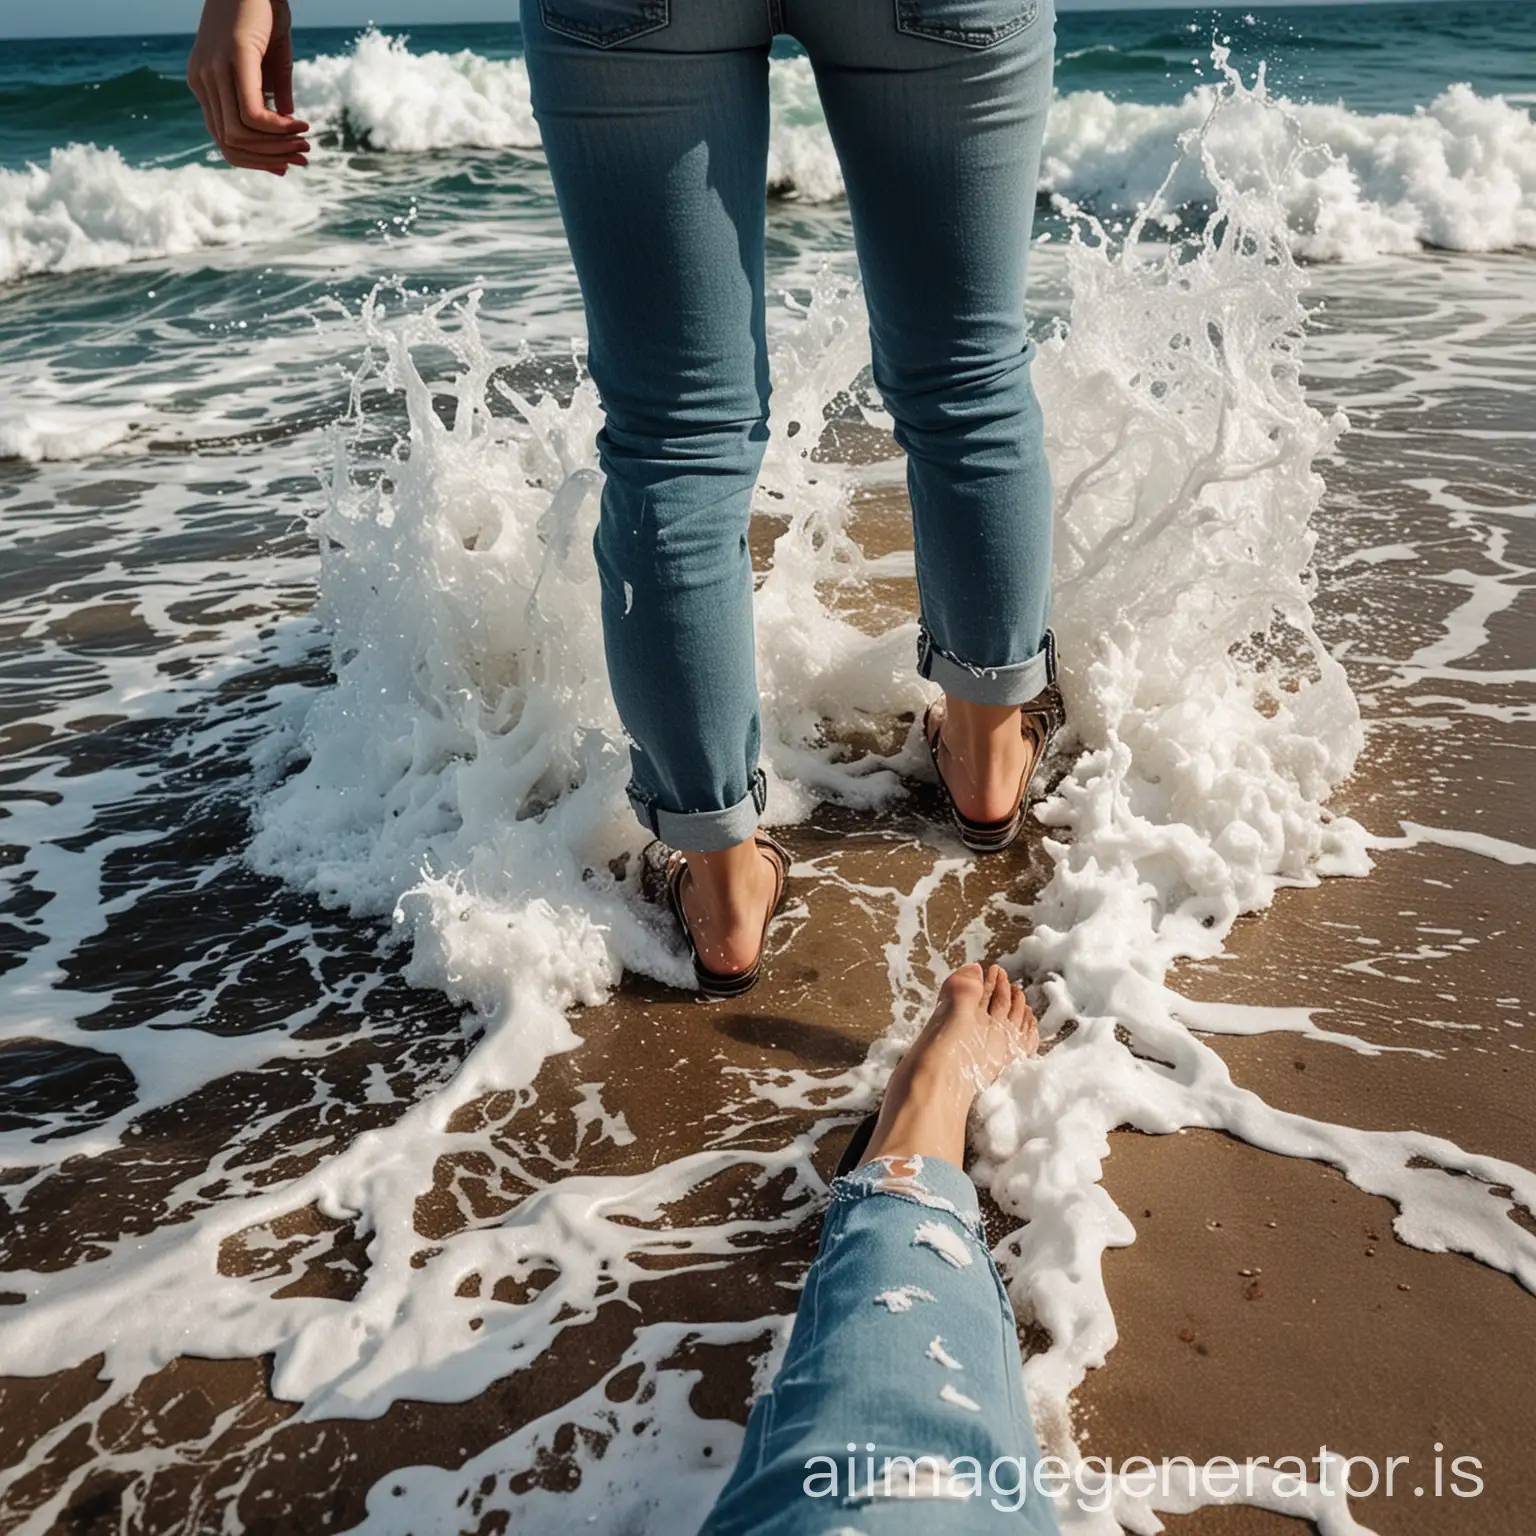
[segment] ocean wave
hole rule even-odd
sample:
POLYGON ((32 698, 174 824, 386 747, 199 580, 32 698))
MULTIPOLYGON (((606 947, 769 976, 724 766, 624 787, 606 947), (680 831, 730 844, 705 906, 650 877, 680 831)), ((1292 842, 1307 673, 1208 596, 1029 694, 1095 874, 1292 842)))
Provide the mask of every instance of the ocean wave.
POLYGON ((1123 50, 1113 45, 1101 45, 1079 49, 1060 55, 1057 61, 1058 78, 1062 71, 1086 73, 1090 70, 1099 75, 1167 74, 1172 61, 1168 54, 1146 49, 1123 50))
POLYGON ((66 121, 72 133, 80 135, 96 126, 120 121, 126 111, 142 114, 154 106, 184 106, 190 101, 186 82, 142 66, 99 81, 57 82, 29 82, 0 90, 0 121, 10 129, 24 126, 45 129, 66 121))
POLYGON ((315 133, 332 133, 375 150, 416 152, 455 148, 537 148, 540 141, 532 113, 526 67, 521 59, 491 60, 466 49, 457 53, 409 52, 405 40, 368 29, 358 38, 352 54, 322 56, 294 64, 294 91, 301 111, 315 133))
MULTIPOLYGON (((1169 214, 1197 224, 1216 201, 1200 157, 1178 154, 1185 135, 1202 133, 1235 184, 1280 184, 1295 253, 1312 260, 1348 260, 1434 248, 1479 252, 1536 246, 1536 125, 1526 104, 1454 84, 1414 113, 1358 113, 1341 104, 1295 102, 1265 92, 1261 81, 1218 116, 1211 115, 1218 85, 1200 85, 1175 104, 1121 102, 1098 90, 1064 91, 1052 106, 1041 171, 1042 191, 1105 220, 1132 213, 1159 195, 1169 214), (1168 187, 1161 186, 1171 162, 1179 167, 1168 187)), ((211 167, 134 168, 115 150, 77 144, 54 150, 47 165, 0 171, 0 284, 33 273, 82 270, 294 232, 319 216, 312 189, 341 170, 315 171, 291 183, 231 174, 211 167)), ((327 55, 295 64, 295 92, 316 133, 381 152, 538 148, 524 61, 488 58, 471 51, 411 53, 403 39, 369 29, 345 55, 327 55)), ((835 202, 845 191, 806 59, 774 61, 770 77, 773 132, 766 180, 773 193, 809 202, 835 202)), ((111 113, 142 89, 171 90, 174 82, 137 69, 84 92, 82 108, 111 113)))
MULTIPOLYGON (((1315 260, 1354 260, 1429 247, 1483 252, 1536 245, 1536 125, 1525 108, 1501 96, 1480 97, 1467 85, 1453 85, 1414 114, 1355 112, 1340 104, 1295 102, 1266 92, 1261 78, 1229 111, 1212 120, 1217 85, 1200 85, 1176 103, 1154 105, 1116 100, 1096 89, 1065 92, 1052 105, 1042 168, 1042 189, 1101 216, 1132 212, 1156 195, 1171 162, 1181 167, 1165 201, 1195 218, 1215 201, 1199 157, 1179 157, 1180 139, 1208 123, 1225 169, 1240 185, 1279 174, 1296 254, 1315 260), (1298 131, 1310 152, 1293 153, 1298 131), (1283 152, 1291 158, 1277 169, 1273 156, 1283 152)), ((349 55, 322 57, 296 65, 296 91, 313 124, 379 150, 409 151, 538 146, 525 65, 521 59, 490 60, 471 52, 413 54, 399 39, 369 30, 349 55)), ((774 61, 770 78, 773 130, 767 181, 774 192, 812 202, 835 201, 844 189, 807 60, 774 61)))
MULTIPOLYGON (((1261 79, 1256 89, 1237 94, 1220 114, 1212 113, 1221 87, 1203 84, 1172 105, 1116 101, 1099 90, 1059 94, 1051 108, 1041 170, 1042 190, 1102 217, 1133 213, 1159 197, 1165 207, 1196 219, 1217 201, 1203 157, 1179 154, 1187 135, 1201 134, 1236 186, 1278 185, 1295 253, 1311 260, 1361 260, 1377 254, 1414 252, 1425 247, 1480 252, 1536 246, 1536 124, 1527 110, 1501 97, 1480 97, 1466 84, 1453 85, 1413 114, 1362 114, 1338 104, 1296 102, 1265 93, 1261 79)), ((775 141, 769 178, 778 192, 822 201, 842 194, 841 177, 825 128, 805 124, 815 88, 808 65, 797 59, 781 66, 775 92, 775 141), (780 102, 793 103, 797 120, 780 129, 780 102)), ((1225 50, 1216 49, 1218 67, 1225 67, 1225 50)))
MULTIPOLYGON (((1299 103, 1266 94, 1261 79, 1256 89, 1238 92, 1215 114, 1220 85, 1201 85, 1175 104, 1152 105, 1115 100, 1101 91, 1064 92, 1052 104, 1041 169, 1042 189, 1102 217, 1133 213, 1158 198, 1167 208, 1196 216, 1217 201, 1203 157, 1179 153, 1187 135, 1200 134, 1236 186, 1277 186, 1296 254, 1312 260, 1356 260, 1428 247, 1482 252, 1536 246, 1536 124, 1528 111, 1500 97, 1479 97, 1468 85, 1456 84, 1414 114, 1361 114, 1337 104, 1299 103)), ((775 93, 775 142, 770 177, 776 189, 812 201, 842 195, 836 159, 824 127, 806 125, 815 89, 808 65, 799 59, 780 66, 775 93)), ((1226 50, 1217 48, 1218 70, 1226 69, 1226 50)))
POLYGON ((126 163, 117 149, 75 144, 53 150, 47 166, 31 165, 23 170, 0 170, 0 284, 38 273, 82 271, 291 233, 315 221, 319 209, 295 184, 260 174, 236 174, 206 166, 136 168, 126 163))
MULTIPOLYGON (((1528 112, 1499 97, 1481 98, 1468 85, 1456 84, 1414 114, 1359 114, 1339 104, 1297 103, 1254 92, 1213 118, 1216 87, 1202 86, 1174 105, 1153 106, 1114 101, 1099 91, 1080 91, 1061 97, 1054 103, 1041 171, 1045 189, 1101 215, 1135 211, 1157 196, 1182 137, 1199 132, 1240 187, 1264 177, 1278 181, 1296 254, 1315 260, 1357 260, 1384 253, 1409 253, 1425 247, 1480 252, 1536 246, 1536 126, 1528 112)), ((1206 169, 1197 157, 1184 157, 1161 198, 1171 208, 1192 211, 1215 201, 1206 169)))
POLYGON ((125 410, 93 411, 86 408, 66 406, 24 407, 0 410, 0 460, 17 459, 31 463, 80 459, 102 454, 124 441, 133 429, 134 413, 125 410))

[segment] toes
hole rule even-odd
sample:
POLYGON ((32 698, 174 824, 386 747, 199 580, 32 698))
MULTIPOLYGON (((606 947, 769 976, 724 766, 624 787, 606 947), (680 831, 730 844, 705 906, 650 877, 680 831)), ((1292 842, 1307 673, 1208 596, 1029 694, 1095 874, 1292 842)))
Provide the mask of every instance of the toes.
POLYGON ((987 980, 979 963, 973 962, 960 967, 949 975, 941 986, 941 994, 951 1002, 973 1001, 980 995, 985 995, 987 980))
POLYGON ((1010 990, 1010 998, 1008 1014, 1009 1021, 1017 1032, 1017 1048, 1020 1054, 1027 1057, 1035 1054, 1039 1046, 1038 1023, 1020 985, 1013 985, 1010 990))
POLYGON ((988 988, 987 1009, 994 1016, 1006 1018, 1009 1011, 1009 998, 1010 986, 1006 974, 1000 966, 995 965, 989 968, 987 975, 988 988))
POLYGON ((1026 1016, 1030 1013, 1022 987, 1015 985, 1011 988, 1008 1015, 1010 1021, 1016 1029, 1023 1029, 1026 1016))
POLYGON ((1026 1004, 1020 1034, 1021 1049, 1026 1056, 1032 1056, 1038 1052, 1040 1041, 1037 1021, 1031 1009, 1026 1004))

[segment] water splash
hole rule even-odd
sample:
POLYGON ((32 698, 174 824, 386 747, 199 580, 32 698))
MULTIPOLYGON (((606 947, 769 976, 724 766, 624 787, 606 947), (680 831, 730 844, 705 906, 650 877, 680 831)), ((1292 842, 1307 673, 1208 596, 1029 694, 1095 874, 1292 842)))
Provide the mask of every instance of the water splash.
MULTIPOLYGON (((1048 408, 1059 501, 1055 620, 1064 659, 1063 687, 1080 754, 1041 812, 1054 869, 1014 963, 1048 979, 1042 1033, 1057 1046, 993 1096, 987 1131, 992 1194, 1029 1223, 1006 1244, 1010 1289, 1021 1316, 1046 1329, 1053 1343, 1025 1367, 1032 1403, 1048 1446, 1074 1458, 1069 1395, 1116 1342, 1100 1268, 1104 1249, 1134 1241, 1135 1229, 1098 1183, 1110 1131, 1124 1124, 1155 1135, 1195 1126, 1223 1130, 1259 1148, 1337 1165, 1357 1187, 1398 1203, 1397 1236, 1423 1249, 1464 1251, 1536 1287, 1536 1243, 1507 1217, 1536 1190, 1530 1173, 1414 1133, 1368 1133, 1280 1112, 1234 1084, 1221 1057, 1190 1030, 1223 1026, 1162 985, 1174 960, 1217 956, 1237 916, 1267 908, 1279 888, 1370 870, 1364 829, 1327 811, 1328 792, 1351 772, 1364 735, 1345 672, 1319 639, 1311 615, 1312 520, 1325 490, 1315 467, 1347 425, 1308 406, 1300 379, 1306 277, 1295 263, 1280 186, 1304 142, 1294 118, 1228 73, 1212 113, 1119 245, 1088 217, 1067 254, 1072 298, 1068 326, 1042 350, 1037 379, 1048 408), (1198 239, 1168 249, 1141 242, 1144 227, 1168 211, 1169 188, 1197 172, 1216 190, 1216 209, 1198 239), (1251 154, 1234 161, 1222 114, 1267 112, 1271 176, 1256 176, 1251 154), (1446 1206, 1450 1171, 1472 1174, 1477 1195, 1446 1206)), ((1120 1492, 1112 1513, 1083 1514, 1073 1530, 1158 1529, 1153 1511, 1177 1506, 1120 1492)), ((1344 1502, 1310 1489, 1308 1512, 1329 1530, 1359 1531, 1344 1502)))

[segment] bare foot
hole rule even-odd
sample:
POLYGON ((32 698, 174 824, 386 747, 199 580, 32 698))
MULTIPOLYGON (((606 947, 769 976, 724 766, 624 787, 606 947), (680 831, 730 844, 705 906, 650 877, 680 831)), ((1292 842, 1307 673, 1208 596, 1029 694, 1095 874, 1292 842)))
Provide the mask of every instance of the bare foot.
POLYGON ((944 982, 931 1019, 891 1076, 864 1161, 881 1156, 919 1155, 942 1158, 957 1165, 963 1164, 967 1116, 977 1094, 996 1079, 1010 1062, 1038 1050, 1038 1025, 1020 987, 1010 984, 1002 968, 971 963, 951 974, 944 982))
POLYGON ((1019 706, 980 705, 946 694, 942 708, 934 710, 933 721, 941 731, 937 756, 939 768, 950 795, 961 815, 976 821, 996 821, 1010 816, 1016 807, 1027 772, 1032 768, 1038 748, 1021 727, 1019 706))
POLYGON ((695 950, 705 967, 725 975, 736 975, 747 971, 758 957, 769 912, 777 887, 777 864, 754 838, 720 852, 686 854, 687 869, 679 891, 695 950))

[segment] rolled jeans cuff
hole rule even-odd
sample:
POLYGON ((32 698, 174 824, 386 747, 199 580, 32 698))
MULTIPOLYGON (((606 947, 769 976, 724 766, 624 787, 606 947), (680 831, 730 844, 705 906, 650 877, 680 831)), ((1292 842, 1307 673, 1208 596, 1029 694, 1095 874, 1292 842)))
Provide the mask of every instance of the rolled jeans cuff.
POLYGON ((891 1196, 939 1211, 953 1218, 986 1253, 977 1191, 969 1176, 959 1167, 943 1159, 913 1154, 876 1157, 833 1181, 831 1191, 834 1204, 853 1202, 878 1195, 891 1196))
POLYGON ((1056 654, 1054 634, 1047 629, 1040 651, 1023 661, 995 666, 978 666, 937 646, 925 626, 920 625, 918 640, 918 670, 920 675, 938 684, 945 692, 972 703, 990 705, 1026 704, 1056 681, 1056 654))
POLYGON ((632 784, 627 792, 640 822, 668 846, 690 852, 711 852, 724 850, 747 840, 756 830, 766 803, 766 777, 759 768, 752 775, 747 794, 734 804, 721 809, 687 812, 673 811, 662 806, 653 798, 632 784))

